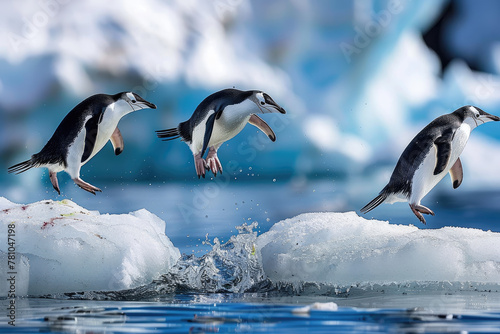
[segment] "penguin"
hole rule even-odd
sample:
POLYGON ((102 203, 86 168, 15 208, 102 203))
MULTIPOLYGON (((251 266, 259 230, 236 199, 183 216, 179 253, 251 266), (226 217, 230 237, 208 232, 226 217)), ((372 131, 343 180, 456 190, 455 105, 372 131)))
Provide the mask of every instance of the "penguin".
POLYGON ((468 105, 460 108, 449 114, 443 115, 435 119, 417 134, 403 152, 396 165, 389 182, 373 200, 363 207, 360 211, 365 214, 384 202, 391 204, 395 202, 408 201, 412 211, 422 223, 427 224, 422 214, 429 214, 434 216, 434 211, 420 204, 421 200, 449 172, 454 190, 462 184, 463 174, 462 164, 459 157, 464 149, 472 130, 482 124, 492 121, 500 121, 499 117, 487 113, 477 107, 468 105))
POLYGON ((218 148, 226 141, 232 138, 240 132, 248 122, 263 131, 273 143, 277 138, 274 132, 265 121, 256 114, 273 113, 287 114, 285 110, 280 106, 267 94, 258 90, 252 90, 244 91, 232 88, 219 91, 210 95, 199 104, 189 120, 181 123, 175 128, 156 131, 159 138, 164 138, 165 141, 181 138, 181 140, 187 143, 193 154, 197 176, 205 178, 205 170, 211 170, 215 177, 218 172, 222 173, 223 169, 217 154, 218 148), (202 158, 208 148, 206 160, 202 158))
POLYGON ((99 94, 88 97, 72 109, 63 119, 47 143, 40 152, 32 155, 30 159, 12 166, 8 168, 8 172, 18 174, 26 171, 34 167, 46 167, 49 171, 49 176, 54 189, 60 194, 57 173, 64 170, 79 187, 95 195, 100 189, 80 179, 80 168, 103 148, 109 139, 113 146, 115 155, 122 153, 124 145, 122 136, 117 126, 121 118, 131 112, 147 108, 157 109, 155 105, 145 100, 133 92, 122 92, 114 95, 99 94))

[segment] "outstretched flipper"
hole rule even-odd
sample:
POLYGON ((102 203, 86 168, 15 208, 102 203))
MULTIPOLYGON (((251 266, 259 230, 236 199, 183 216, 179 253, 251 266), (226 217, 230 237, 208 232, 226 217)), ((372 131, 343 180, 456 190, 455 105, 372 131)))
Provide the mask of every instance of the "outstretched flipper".
POLYGON ((118 155, 122 153, 123 151, 124 146, 124 142, 120 131, 118 128, 116 128, 110 138, 110 140, 112 144, 114 149, 115 155, 118 155))
POLYGON ((252 113, 248 122, 252 125, 256 126, 258 128, 268 136, 270 140, 274 142, 276 140, 276 136, 274 132, 266 122, 258 116, 252 113))
POLYGON ((460 158, 458 158, 454 165, 452 167, 449 171, 453 186, 454 189, 458 188, 461 184, 463 180, 463 170, 460 158))
POLYGON ((444 171, 449 162, 451 154, 451 142, 453 138, 453 132, 449 132, 439 137, 433 142, 436 146, 437 154, 436 164, 433 175, 437 175, 444 171))
POLYGON ((361 209, 360 211, 365 214, 372 210, 381 204, 386 200, 388 196, 386 192, 384 191, 381 192, 381 193, 370 202, 362 208, 361 209))

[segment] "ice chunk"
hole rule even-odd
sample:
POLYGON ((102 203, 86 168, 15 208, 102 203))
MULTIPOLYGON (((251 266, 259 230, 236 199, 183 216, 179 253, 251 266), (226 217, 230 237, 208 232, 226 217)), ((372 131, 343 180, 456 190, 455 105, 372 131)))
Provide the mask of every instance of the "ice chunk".
POLYGON ((310 305, 307 305, 302 307, 296 308, 292 310, 292 313, 297 314, 309 314, 311 310, 326 311, 336 311, 338 310, 338 306, 336 303, 332 302, 320 303, 322 302, 317 302, 310 305))
POLYGON ((354 212, 346 213, 308 213, 276 223, 269 231, 258 237, 257 247, 261 252, 264 270, 269 279, 275 282, 298 284, 305 282, 323 283, 339 286, 350 286, 356 284, 385 284, 415 282, 469 282, 496 283, 500 282, 500 233, 464 228, 446 227, 439 229, 420 229, 414 226, 393 225, 383 221, 369 220, 360 217, 354 212))
MULTIPOLYGON (((8 224, 14 224, 14 234, 16 263, 11 271, 16 272, 16 291, 18 295, 41 295, 76 291, 113 290, 133 288, 150 282, 169 270, 181 256, 164 232, 165 223, 156 216, 143 209, 129 214, 112 215, 89 211, 68 200, 56 201, 47 200, 25 205, 14 204, 4 198, 0 198, 0 224, 2 231, 8 231, 8 224)), ((2 269, 7 263, 8 244, 3 240, 0 244, 0 258, 2 269)), ((6 295, 6 269, 0 272, 0 297, 6 295)))

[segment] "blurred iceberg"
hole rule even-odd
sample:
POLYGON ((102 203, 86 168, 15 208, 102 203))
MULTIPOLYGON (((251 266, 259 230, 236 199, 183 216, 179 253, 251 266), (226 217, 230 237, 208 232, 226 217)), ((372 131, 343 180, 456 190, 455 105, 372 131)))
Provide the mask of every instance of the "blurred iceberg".
MULTIPOLYGON (((494 114, 500 107, 498 65, 498 45, 486 39, 492 72, 488 74, 473 71, 461 60, 454 61, 441 73, 440 59, 424 43, 422 33, 432 25, 444 7, 447 1, 376 0, 372 1, 248 1, 244 0, 176 1, 145 0, 138 4, 132 1, 80 2, 58 0, 11 2, 0 15, 0 26, 6 37, 0 41, 0 156, 3 168, 27 158, 43 146, 66 113, 86 96, 99 92, 110 93, 131 89, 158 105, 160 109, 137 112, 124 118, 120 125, 125 142, 125 152, 116 158, 107 147, 82 169, 82 174, 110 180, 141 181, 182 179, 192 181, 195 177, 190 150, 181 142, 162 142, 155 137, 154 130, 171 127, 188 118, 201 100, 214 91, 229 87, 265 90, 290 113, 279 119, 270 114, 265 118, 276 131, 276 143, 267 142, 264 135, 249 127, 220 149, 222 161, 236 161, 243 167, 252 167, 256 174, 285 177, 352 176, 369 173, 388 173, 409 140, 428 122, 465 104, 475 104, 494 114)), ((476 172, 476 167, 495 163, 482 160, 485 146, 494 152, 500 149, 500 135, 493 124, 476 131, 464 153, 465 187, 500 186, 500 176, 492 174, 488 177, 476 172)), ((29 185, 41 174, 32 171, 16 178, 0 174, 1 182, 29 185)), ((470 39, 460 38, 471 34, 469 29, 453 30, 453 45, 467 46, 470 39)), ((488 34, 491 28, 482 25, 474 35, 488 34)), ((474 11, 489 11, 481 3, 474 11)), ((463 0, 464 7, 472 1, 463 0)))

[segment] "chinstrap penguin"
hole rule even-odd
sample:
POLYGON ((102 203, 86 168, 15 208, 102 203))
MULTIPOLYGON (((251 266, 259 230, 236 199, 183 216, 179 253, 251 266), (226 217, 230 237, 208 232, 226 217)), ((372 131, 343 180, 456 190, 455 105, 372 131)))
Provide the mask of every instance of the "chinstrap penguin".
POLYGON ((32 155, 31 159, 9 167, 9 173, 22 173, 34 167, 44 167, 48 168, 51 182, 55 190, 60 194, 57 176, 57 172, 66 171, 77 185, 83 189, 94 194, 102 190, 84 181, 80 177, 81 166, 88 162, 91 158, 101 150, 106 143, 110 140, 113 146, 115 154, 119 155, 123 150, 123 138, 117 126, 121 118, 131 112, 147 108, 157 109, 155 105, 145 100, 133 92, 124 92, 113 95, 99 94, 89 97, 77 105, 66 115, 49 140, 39 153, 32 155))
POLYGON ((170 140, 178 138, 187 143, 193 153, 195 166, 198 177, 205 176, 205 170, 211 170, 215 177, 218 172, 222 173, 223 169, 217 155, 218 148, 226 141, 232 138, 240 132, 248 122, 263 131, 274 143, 276 137, 269 125, 256 114, 273 113, 286 114, 285 110, 280 106, 266 93, 256 90, 243 91, 235 89, 224 89, 208 96, 197 107, 189 120, 181 123, 175 128, 157 131, 158 138, 167 138, 164 140, 170 140), (206 160, 202 159, 207 149, 209 149, 206 160))
POLYGON ((463 176, 462 164, 459 157, 465 147, 472 130, 478 126, 490 121, 500 121, 499 117, 489 114, 474 106, 463 106, 452 113, 441 116, 435 119, 416 135, 406 148, 399 159, 388 184, 382 190, 378 196, 360 210, 363 213, 367 213, 382 203, 392 203, 407 200, 412 211, 421 222, 425 224, 426 222, 422 214, 434 215, 433 211, 419 203, 423 198, 449 171, 454 189, 458 188, 462 182, 463 176))

